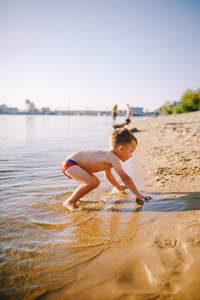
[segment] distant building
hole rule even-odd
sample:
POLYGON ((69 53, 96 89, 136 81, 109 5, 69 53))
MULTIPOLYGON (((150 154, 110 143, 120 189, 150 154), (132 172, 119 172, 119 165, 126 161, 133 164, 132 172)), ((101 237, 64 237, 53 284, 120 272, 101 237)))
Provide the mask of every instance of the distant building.
POLYGON ((133 115, 143 115, 143 108, 141 107, 131 107, 132 116, 133 115))
POLYGON ((48 107, 42 107, 41 110, 42 114, 50 114, 51 112, 50 108, 48 107))
POLYGON ((0 105, 0 113, 3 114, 17 114, 19 112, 18 108, 12 107, 8 107, 4 104, 2 105, 0 105))
POLYGON ((34 103, 30 102, 27 98, 26 103, 26 107, 25 111, 28 113, 34 113, 35 111, 35 107, 34 103))
POLYGON ((3 113, 1 114, 6 113, 7 113, 7 109, 8 109, 6 105, 4 104, 2 105, 0 105, 0 113, 3 113))
POLYGON ((166 100, 165 105, 175 105, 181 103, 177 101, 167 101, 166 100))

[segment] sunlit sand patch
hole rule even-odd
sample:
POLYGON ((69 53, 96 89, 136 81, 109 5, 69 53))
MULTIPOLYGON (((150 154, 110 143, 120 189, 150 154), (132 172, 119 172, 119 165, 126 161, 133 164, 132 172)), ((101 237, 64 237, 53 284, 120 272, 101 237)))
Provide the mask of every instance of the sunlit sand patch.
POLYGON ((88 212, 91 211, 99 211, 103 210, 103 209, 105 205, 105 203, 103 202, 87 202, 84 204, 82 203, 81 207, 83 210, 87 210, 88 212))
POLYGON ((111 195, 116 194, 126 194, 125 190, 119 191, 118 190, 118 189, 114 187, 110 192, 111 195))

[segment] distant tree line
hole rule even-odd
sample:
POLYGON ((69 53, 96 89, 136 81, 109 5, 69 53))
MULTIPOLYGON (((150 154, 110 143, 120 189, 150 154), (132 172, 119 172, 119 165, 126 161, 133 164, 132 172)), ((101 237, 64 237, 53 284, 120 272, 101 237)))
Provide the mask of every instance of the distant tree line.
POLYGON ((159 113, 163 115, 175 114, 191 112, 195 111, 200 110, 200 89, 197 89, 197 91, 195 91, 188 89, 183 95, 179 103, 175 104, 163 105, 163 106, 159 108, 159 113))

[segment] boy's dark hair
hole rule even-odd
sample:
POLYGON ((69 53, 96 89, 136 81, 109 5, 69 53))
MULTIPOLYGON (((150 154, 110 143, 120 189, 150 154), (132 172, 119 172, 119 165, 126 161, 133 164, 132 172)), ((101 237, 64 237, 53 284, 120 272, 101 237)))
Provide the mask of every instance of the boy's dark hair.
POLYGON ((116 130, 111 134, 110 139, 110 147, 113 149, 117 147, 119 145, 123 145, 123 146, 128 143, 129 143, 133 140, 135 140, 136 144, 138 143, 136 137, 132 134, 134 133, 130 132, 128 129, 118 129, 120 130, 116 130))

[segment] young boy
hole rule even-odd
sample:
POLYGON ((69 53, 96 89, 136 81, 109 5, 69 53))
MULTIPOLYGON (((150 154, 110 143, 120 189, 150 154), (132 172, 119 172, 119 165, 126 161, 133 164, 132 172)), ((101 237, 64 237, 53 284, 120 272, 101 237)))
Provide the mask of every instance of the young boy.
POLYGON ((133 134, 127 129, 119 129, 121 130, 116 130, 111 134, 110 141, 110 150, 83 151, 77 152, 69 156, 66 160, 62 165, 62 170, 64 174, 68 177, 77 181, 81 183, 81 184, 70 197, 63 204, 68 210, 73 211, 78 207, 76 203, 79 199, 96 188, 97 188, 101 181, 93 174, 104 170, 106 179, 115 187, 120 191, 127 188, 136 195, 136 199, 144 201, 152 198, 149 196, 145 196, 140 194, 131 178, 123 169, 121 163, 127 161, 131 157, 137 145, 137 140, 133 134), (117 172, 124 184, 125 185, 120 185, 112 174, 111 171, 112 167, 117 172))

